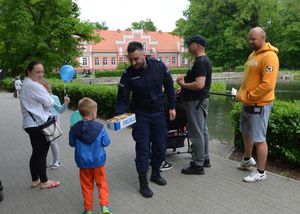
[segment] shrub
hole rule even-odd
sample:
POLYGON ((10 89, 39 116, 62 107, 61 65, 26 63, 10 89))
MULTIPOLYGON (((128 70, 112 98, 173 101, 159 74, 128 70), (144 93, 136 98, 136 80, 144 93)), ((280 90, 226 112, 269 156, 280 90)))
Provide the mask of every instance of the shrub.
POLYGON ((122 76, 122 75, 124 71, 125 70, 114 70, 110 71, 96 71, 95 74, 95 78, 108 77, 118 77, 122 76))
POLYGON ((15 89, 13 81, 12 83, 12 78, 6 78, 2 80, 2 88, 10 92, 13 92, 15 89))
MULTIPOLYGON (((115 113, 116 100, 117 94, 117 86, 95 85, 97 84, 91 85, 83 83, 72 82, 67 84, 67 93, 71 100, 69 107, 77 110, 77 104, 80 99, 84 97, 88 97, 94 100, 98 103, 98 116, 105 119, 112 117, 115 113)), ((50 80, 52 87, 53 93, 59 96, 62 101, 64 92, 64 85, 62 81, 57 81, 50 80)))
POLYGON ((212 67, 212 72, 215 73, 219 73, 224 72, 224 71, 223 67, 212 67))
MULTIPOLYGON (((289 162, 294 163, 300 165, 300 101, 289 102, 285 101, 275 101, 270 116, 268 129, 267 134, 267 139, 269 147, 269 152, 270 156, 276 158, 280 158, 289 162)), ((242 105, 240 103, 236 103, 231 113, 232 121, 234 127, 235 139, 235 146, 240 149, 243 149, 243 142, 242 137, 239 131, 239 117, 242 105)))
POLYGON ((57 72, 50 72, 52 73, 49 72, 47 73, 45 73, 45 78, 54 79, 60 79, 60 74, 57 72))
POLYGON ((117 65, 117 69, 115 70, 125 70, 129 65, 130 64, 124 63, 120 63, 117 65))
POLYGON ((244 70, 244 66, 236 66, 234 70, 236 72, 243 72, 244 70))
POLYGON ((224 92, 226 91, 227 83, 224 81, 214 81, 216 82, 212 82, 210 91, 215 92, 224 92))
MULTIPOLYGON (((95 76, 96 78, 107 77, 121 77, 125 69, 120 69, 122 70, 116 69, 118 70, 102 71, 97 71, 95 72, 95 76)), ((180 68, 170 68, 170 73, 173 74, 186 74, 189 68, 187 67, 182 67, 180 68)), ((223 72, 223 68, 221 67, 213 67, 213 73, 218 73, 223 72)))

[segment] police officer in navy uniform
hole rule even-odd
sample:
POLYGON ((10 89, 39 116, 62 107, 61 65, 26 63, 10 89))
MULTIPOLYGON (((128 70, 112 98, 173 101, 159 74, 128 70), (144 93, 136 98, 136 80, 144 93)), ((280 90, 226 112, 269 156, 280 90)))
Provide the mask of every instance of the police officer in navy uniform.
POLYGON ((136 168, 139 175, 140 191, 141 195, 147 198, 152 197, 153 193, 148 185, 147 174, 149 167, 149 159, 151 160, 152 172, 150 181, 162 186, 167 184, 166 180, 161 177, 159 170, 160 165, 165 159, 165 148, 168 132, 165 113, 165 93, 167 97, 170 120, 174 120, 176 116, 175 106, 176 102, 175 94, 172 77, 168 69, 163 62, 154 59, 146 58, 142 43, 137 42, 130 42, 127 49, 128 56, 131 66, 126 69, 122 76, 119 84, 117 106, 116 112, 118 115, 127 112, 130 104, 132 110, 136 115, 136 122, 133 126, 132 136, 136 143, 136 168))

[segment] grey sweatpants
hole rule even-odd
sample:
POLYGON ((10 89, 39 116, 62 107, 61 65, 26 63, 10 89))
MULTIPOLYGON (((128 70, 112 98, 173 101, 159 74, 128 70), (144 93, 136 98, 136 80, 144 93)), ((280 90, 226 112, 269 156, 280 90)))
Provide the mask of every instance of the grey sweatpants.
POLYGON ((185 104, 186 112, 187 116, 188 130, 188 135, 190 140, 191 140, 193 148, 194 158, 192 162, 197 166, 203 166, 204 164, 204 160, 209 158, 209 153, 208 142, 209 142, 207 122, 208 110, 209 98, 205 99, 200 103, 200 101, 199 100, 191 101, 186 101, 185 104))
POLYGON ((57 162, 55 161, 59 162, 60 156, 60 152, 57 140, 53 140, 50 144, 51 149, 53 157, 53 162, 57 162))

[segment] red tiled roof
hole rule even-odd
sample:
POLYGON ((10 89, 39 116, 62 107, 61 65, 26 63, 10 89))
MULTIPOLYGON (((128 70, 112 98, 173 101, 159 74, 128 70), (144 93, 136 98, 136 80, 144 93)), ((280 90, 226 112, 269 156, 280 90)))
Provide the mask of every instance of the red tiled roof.
MULTIPOLYGON (((103 38, 101 42, 92 45, 92 52, 117 52, 119 47, 122 47, 125 52, 128 43, 123 45, 117 44, 116 45, 116 41, 123 41, 124 39, 124 35, 132 36, 134 32, 128 31, 106 31, 100 30, 102 31, 95 31, 103 38)), ((152 42, 154 41, 158 43, 155 47, 158 52, 178 52, 178 47, 177 43, 180 42, 182 43, 183 41, 180 37, 172 35, 172 34, 165 32, 142 32, 143 36, 150 36, 152 42)), ((134 37, 134 40, 137 41, 141 40, 138 34, 140 33, 137 33, 138 36, 134 37)), ((147 45, 151 46, 150 44, 147 45)))

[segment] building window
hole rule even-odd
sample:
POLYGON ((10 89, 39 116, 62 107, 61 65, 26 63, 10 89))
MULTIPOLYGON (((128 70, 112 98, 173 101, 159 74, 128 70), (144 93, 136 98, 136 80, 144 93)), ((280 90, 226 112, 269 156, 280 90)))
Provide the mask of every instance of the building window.
POLYGON ((166 64, 169 65, 170 63, 170 58, 168 57, 166 57, 166 64))
POLYGON ((87 57, 83 57, 82 60, 82 66, 87 66, 88 65, 88 61, 87 57))
POLYGON ((95 60, 95 66, 99 66, 100 65, 100 61, 98 57, 96 57, 95 60))
POLYGON ((176 64, 176 57, 172 57, 172 64, 176 64))
POLYGON ((116 61, 115 57, 112 57, 111 60, 111 65, 116 65, 116 61))
POLYGON ((182 59, 181 64, 185 65, 183 64, 188 64, 186 62, 186 58, 182 56, 181 59, 181 61, 182 59))
POLYGON ((119 63, 122 64, 124 63, 124 58, 123 57, 119 57, 119 63))
POLYGON ((103 64, 104 66, 108 66, 108 61, 107 57, 104 57, 103 60, 103 64))
POLYGON ((158 60, 161 61, 162 61, 162 57, 158 57, 158 60))
POLYGON ((143 43, 143 48, 146 53, 147 50, 147 44, 145 43, 143 43))

